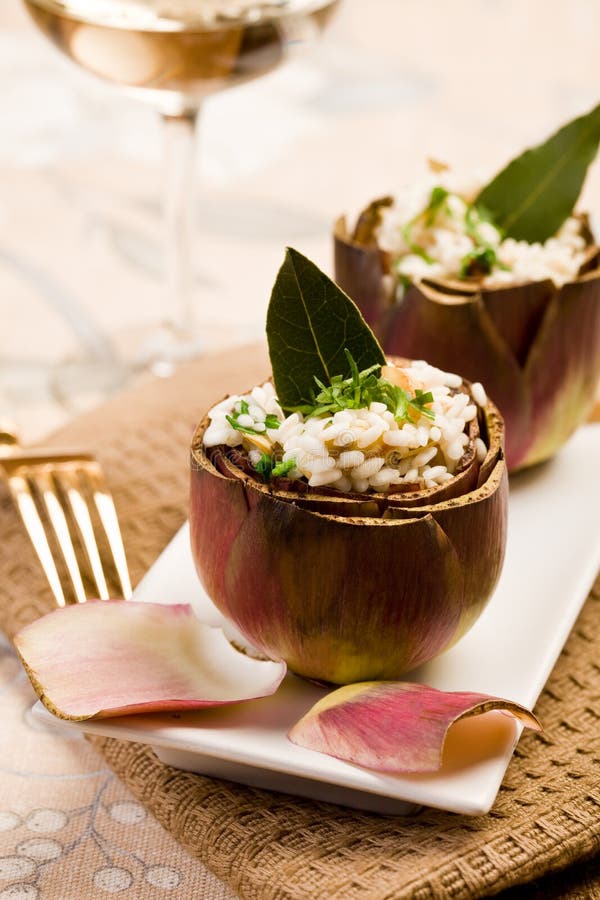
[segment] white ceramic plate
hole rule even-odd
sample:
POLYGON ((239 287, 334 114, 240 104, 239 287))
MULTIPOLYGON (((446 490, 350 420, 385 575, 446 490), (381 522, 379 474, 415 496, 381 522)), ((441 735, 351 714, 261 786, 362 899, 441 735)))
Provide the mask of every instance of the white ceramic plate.
MULTIPOLYGON (((495 594, 473 629, 450 651, 411 674, 410 678, 442 689, 478 691, 510 699, 532 708, 537 700, 600 567, 600 531, 598 527, 600 481, 592 466, 600 460, 600 425, 582 427, 554 461, 511 479, 508 546, 505 566, 495 594)), ((437 775, 400 777, 379 774, 290 744, 285 732, 325 691, 289 674, 276 696, 235 706, 174 716, 169 714, 135 716, 64 726, 152 745, 161 759, 170 765, 239 782, 386 813, 405 814, 420 804, 468 814, 483 814, 491 808, 520 733, 520 727, 500 712, 460 723, 443 769, 437 775)), ((192 602, 201 617, 215 625, 221 618, 197 582, 188 545, 188 529, 182 528, 134 592, 137 600, 160 602, 192 602)), ((38 703, 38 715, 50 716, 38 703)))

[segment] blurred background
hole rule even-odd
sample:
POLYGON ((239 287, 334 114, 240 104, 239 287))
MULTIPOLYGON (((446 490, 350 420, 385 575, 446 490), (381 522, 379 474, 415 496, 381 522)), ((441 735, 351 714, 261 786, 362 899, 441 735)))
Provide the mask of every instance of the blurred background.
MULTIPOLYGON (((204 352, 261 339, 270 289, 286 244, 291 244, 331 271, 331 221, 342 212, 352 213, 371 200, 423 175, 427 156, 443 160, 459 171, 488 177, 525 146, 536 143, 569 118, 594 106, 600 98, 600 6, 592 0, 457 0, 343 0, 320 41, 265 77, 208 98, 202 107, 193 193, 197 221, 192 252, 193 290, 204 352)), ((154 109, 75 67, 36 30, 18 0, 3 0, 0 10, 0 98, 2 118, 0 153, 0 418, 10 417, 26 441, 36 440, 70 416, 121 387, 130 378, 126 364, 141 330, 164 318, 161 193, 163 135, 154 109)), ((593 211, 600 207, 600 164, 594 164, 580 205, 593 211)))

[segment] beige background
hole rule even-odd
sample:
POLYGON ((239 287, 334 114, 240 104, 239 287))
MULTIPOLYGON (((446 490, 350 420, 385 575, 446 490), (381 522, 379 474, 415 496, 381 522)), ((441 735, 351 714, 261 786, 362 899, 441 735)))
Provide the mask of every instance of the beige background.
MULTIPOLYGON (((261 336, 268 294, 285 245, 290 242, 327 268, 330 263, 329 229, 332 218, 342 210, 354 210, 374 196, 420 176, 427 156, 442 158, 461 170, 477 169, 485 177, 529 142, 537 141, 564 120, 595 105, 600 91, 600 61, 597 51, 600 9, 594 1, 548 2, 541 0, 345 0, 327 37, 315 53, 260 81, 210 99, 205 105, 198 148, 199 171, 195 186, 199 224, 195 247, 196 301, 208 349, 261 336)), ((36 437, 65 416, 47 384, 47 366, 82 352, 70 328, 51 304, 70 302, 122 351, 135 353, 134 333, 158 320, 165 309, 160 280, 161 136, 154 111, 78 71, 34 32, 16 0, 4 0, 0 9, 0 97, 3 106, 0 148, 0 410, 13 414, 26 437, 36 437), (33 361, 25 378, 22 361, 33 361)), ((97 390, 78 378, 65 403, 72 410, 94 401, 97 390)), ((586 185, 583 204, 594 208, 600 198, 600 166, 596 166, 586 185)))

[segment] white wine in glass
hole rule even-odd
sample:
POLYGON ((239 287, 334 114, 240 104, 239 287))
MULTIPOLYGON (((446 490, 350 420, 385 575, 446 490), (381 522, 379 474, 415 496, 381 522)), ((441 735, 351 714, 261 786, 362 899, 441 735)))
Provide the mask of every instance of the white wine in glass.
POLYGON ((140 357, 158 371, 167 371, 170 365, 199 354, 203 348, 200 328, 192 296, 190 251, 193 220, 194 135, 201 103, 206 96, 264 75, 284 61, 290 48, 309 42, 324 28, 340 0, 136 0, 23 0, 35 24, 67 56, 85 70, 154 105, 165 122, 165 250, 168 321, 159 341, 140 357))

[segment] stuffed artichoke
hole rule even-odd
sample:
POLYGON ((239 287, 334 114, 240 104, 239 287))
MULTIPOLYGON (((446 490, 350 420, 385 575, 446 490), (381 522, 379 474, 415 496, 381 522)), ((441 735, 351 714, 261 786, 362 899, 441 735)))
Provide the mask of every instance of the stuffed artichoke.
POLYGON ((507 464, 512 471, 551 457, 591 411, 600 375, 600 254, 586 217, 572 213, 588 164, 595 154, 600 133, 600 110, 569 123, 542 145, 513 160, 487 187, 460 184, 438 164, 432 178, 397 195, 376 200, 361 214, 352 232, 342 217, 335 225, 335 280, 355 300, 388 353, 425 358, 433 364, 482 382, 505 418, 507 464))
POLYGON ((289 250, 271 299, 269 340, 274 379, 213 406, 193 436, 191 463, 191 535, 193 555, 201 581, 218 608, 260 652, 273 659, 283 659, 294 672, 315 679, 342 684, 371 679, 394 679, 445 650, 465 633, 483 609, 496 584, 502 566, 506 536, 507 486, 501 417, 481 387, 420 361, 386 359, 353 303, 308 260, 289 250), (320 332, 319 315, 329 326, 320 332))

